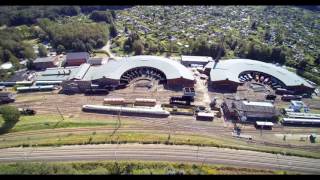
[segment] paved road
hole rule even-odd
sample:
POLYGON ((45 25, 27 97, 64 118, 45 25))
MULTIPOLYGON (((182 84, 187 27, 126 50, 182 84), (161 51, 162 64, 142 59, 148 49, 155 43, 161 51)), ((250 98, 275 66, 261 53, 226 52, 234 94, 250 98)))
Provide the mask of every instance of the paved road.
POLYGON ((220 164, 244 167, 277 170, 283 170, 297 172, 301 173, 320 174, 320 159, 314 159, 280 155, 250 151, 225 149, 210 147, 185 146, 167 145, 156 145, 152 144, 148 145, 136 144, 102 144, 100 145, 79 145, 73 146, 51 147, 25 148, 16 148, 0 149, 0 162, 33 161, 66 161, 89 160, 141 160, 164 161, 187 162, 193 162, 209 164, 220 164))

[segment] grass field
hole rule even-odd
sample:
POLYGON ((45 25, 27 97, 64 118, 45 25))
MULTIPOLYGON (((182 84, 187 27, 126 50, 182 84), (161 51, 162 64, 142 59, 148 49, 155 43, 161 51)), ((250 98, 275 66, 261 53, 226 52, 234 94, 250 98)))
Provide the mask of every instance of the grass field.
POLYGON ((155 144, 184 145, 205 146, 209 146, 222 148, 226 148, 248 150, 258 151, 262 152, 275 153, 305 157, 320 158, 320 153, 294 149, 277 147, 272 147, 252 144, 248 144, 242 141, 238 141, 234 139, 217 137, 208 137, 199 135, 187 134, 180 134, 168 135, 167 133, 151 131, 151 132, 122 131, 115 134, 114 135, 112 130, 108 131, 96 131, 93 129, 92 131, 69 133, 60 133, 38 134, 22 137, 12 137, 7 139, 0 136, 0 148, 16 147, 23 146, 27 147, 36 146, 52 146, 71 145, 94 144, 100 144, 107 143, 105 144, 128 143, 155 144))
MULTIPOLYGON (((95 127, 99 126, 108 127, 114 127, 118 124, 117 120, 113 119, 107 119, 103 120, 99 119, 86 119, 74 117, 75 118, 63 116, 63 120, 62 117, 58 115, 36 115, 34 116, 21 116, 20 120, 10 132, 32 131, 38 130, 49 129, 67 128, 80 127, 95 127)), ((122 127, 126 127, 126 125, 128 125, 133 122, 123 121, 122 120, 121 125, 122 127)), ((0 115, 0 126, 4 122, 2 117, 0 115)), ((135 124, 137 124, 136 121, 135 124)))
POLYGON ((186 163, 159 162, 129 161, 98 161, 94 162, 86 161, 80 162, 70 162, 48 163, 6 163, 0 164, 0 174, 40 174, 44 175, 49 174, 122 174, 145 175, 145 174, 174 175, 184 174, 188 175, 208 175, 231 174, 287 174, 287 171, 276 171, 256 169, 240 168, 217 165, 206 165, 186 163))

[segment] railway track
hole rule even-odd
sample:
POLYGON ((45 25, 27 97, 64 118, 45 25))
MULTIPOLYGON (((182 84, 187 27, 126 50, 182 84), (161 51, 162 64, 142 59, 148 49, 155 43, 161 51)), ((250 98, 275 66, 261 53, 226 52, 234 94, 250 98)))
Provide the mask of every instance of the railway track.
POLYGON ((237 166, 276 170, 284 170, 305 173, 320 174, 320 159, 314 159, 295 157, 257 152, 238 150, 223 149, 211 147, 179 146, 155 145, 125 144, 118 145, 112 144, 110 145, 92 145, 70 146, 54 147, 20 148, 0 149, 0 162, 27 161, 64 161, 87 160, 147 160, 166 161, 189 162, 212 164, 221 164, 237 166))

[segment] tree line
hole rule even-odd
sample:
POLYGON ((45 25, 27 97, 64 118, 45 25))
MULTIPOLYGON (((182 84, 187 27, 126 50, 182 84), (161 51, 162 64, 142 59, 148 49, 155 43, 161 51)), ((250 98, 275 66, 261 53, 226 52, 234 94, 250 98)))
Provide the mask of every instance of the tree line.
POLYGON ((36 37, 43 41, 51 42, 52 46, 57 50, 57 53, 60 53, 64 51, 92 51, 93 49, 102 47, 108 39, 109 35, 109 25, 105 23, 93 23, 73 22, 62 24, 57 23, 48 19, 42 19, 38 24, 40 28, 35 28, 34 31, 36 37))
POLYGON ((81 13, 88 14, 92 13, 94 11, 105 11, 107 10, 114 11, 114 10, 127 8, 130 6, 0 6, 0 26, 5 25, 10 26, 27 25, 31 25, 37 23, 38 19, 45 18, 52 20, 54 20, 59 17, 64 16, 73 16, 77 15, 81 13))

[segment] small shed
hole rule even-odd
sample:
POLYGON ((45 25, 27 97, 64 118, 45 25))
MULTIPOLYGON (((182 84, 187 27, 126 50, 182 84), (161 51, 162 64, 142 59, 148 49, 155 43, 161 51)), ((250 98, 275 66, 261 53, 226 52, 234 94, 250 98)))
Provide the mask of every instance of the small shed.
POLYGON ((99 65, 103 64, 104 60, 105 61, 107 60, 105 58, 97 57, 92 57, 94 58, 89 58, 87 62, 88 63, 91 65, 99 65))
POLYGON ((270 129, 271 130, 274 125, 272 122, 256 121, 255 126, 257 129, 270 129))
POLYGON ((214 117, 214 113, 200 112, 198 113, 197 114, 196 119, 198 120, 209 121, 213 121, 214 117))
POLYGON ((181 56, 181 64, 182 64, 187 67, 191 67, 197 65, 201 65, 203 67, 209 63, 209 62, 213 61, 212 57, 204 56, 181 56))

